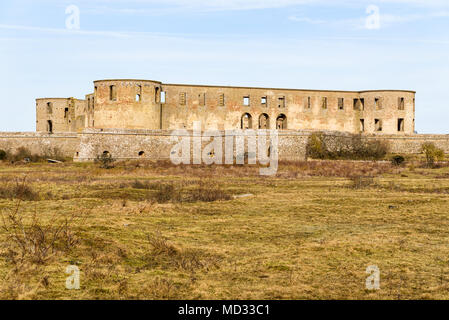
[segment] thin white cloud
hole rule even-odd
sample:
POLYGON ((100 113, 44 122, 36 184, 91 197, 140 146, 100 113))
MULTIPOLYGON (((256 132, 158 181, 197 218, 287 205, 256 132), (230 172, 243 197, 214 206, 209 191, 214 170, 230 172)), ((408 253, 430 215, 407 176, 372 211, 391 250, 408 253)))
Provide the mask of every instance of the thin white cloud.
MULTIPOLYGON (((388 13, 380 14, 380 28, 390 27, 390 26, 403 23, 407 23, 438 18, 444 18, 449 17, 449 11, 439 11, 437 12, 432 12, 412 14, 397 15, 388 13)), ((326 24, 336 26, 344 26, 358 29, 365 28, 365 24, 366 16, 362 17, 355 18, 349 19, 330 19, 328 20, 306 17, 288 16, 288 20, 305 23, 314 24, 326 24)))
POLYGON ((449 1, 445 0, 79 0, 79 2, 88 7, 88 10, 95 12, 114 12, 126 14, 158 14, 171 13, 179 11, 192 11, 199 12, 222 11, 253 10, 282 8, 307 5, 312 6, 328 6, 339 7, 344 6, 361 7, 373 4, 377 5, 400 4, 400 5, 426 8, 449 7, 449 1))

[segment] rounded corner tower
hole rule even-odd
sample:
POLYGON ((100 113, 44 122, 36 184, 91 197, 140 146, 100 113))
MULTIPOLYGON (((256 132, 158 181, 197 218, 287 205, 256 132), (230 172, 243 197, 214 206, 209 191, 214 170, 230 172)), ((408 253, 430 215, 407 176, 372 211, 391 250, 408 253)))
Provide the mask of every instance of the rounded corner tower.
POLYGON ((162 83, 157 81, 147 80, 98 80, 93 82, 95 87, 94 95, 95 103, 93 128, 106 129, 118 129, 122 128, 133 129, 142 129, 155 130, 160 129, 161 123, 161 99, 162 83))

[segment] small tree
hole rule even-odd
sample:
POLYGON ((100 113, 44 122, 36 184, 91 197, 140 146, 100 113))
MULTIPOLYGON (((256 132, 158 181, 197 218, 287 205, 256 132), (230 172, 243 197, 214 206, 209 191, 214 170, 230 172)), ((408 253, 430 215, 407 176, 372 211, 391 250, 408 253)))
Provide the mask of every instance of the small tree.
POLYGON ((405 158, 403 156, 399 155, 396 155, 392 157, 391 161, 394 166, 400 166, 405 162, 405 158))
POLYGON ((307 156, 314 159, 326 159, 327 157, 327 148, 324 141, 323 136, 322 134, 318 134, 314 133, 309 138, 306 149, 307 156))
POLYGON ((115 160, 109 152, 104 152, 102 155, 97 158, 97 161, 101 163, 101 165, 100 167, 104 169, 110 169, 115 167, 114 164, 115 160))
POLYGON ((444 159, 444 152, 443 150, 436 147, 433 143, 427 142, 422 145, 422 152, 425 154, 426 158, 426 164, 428 167, 432 167, 435 165, 435 161, 444 159))

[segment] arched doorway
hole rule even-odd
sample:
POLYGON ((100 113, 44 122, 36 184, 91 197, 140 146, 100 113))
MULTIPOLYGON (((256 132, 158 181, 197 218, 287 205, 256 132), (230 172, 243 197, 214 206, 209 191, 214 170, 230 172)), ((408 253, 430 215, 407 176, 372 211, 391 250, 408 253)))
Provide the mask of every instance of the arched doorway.
POLYGON ((266 114, 264 113, 260 115, 259 120, 259 129, 269 129, 269 116, 266 114))
POLYGON ((241 129, 245 130, 246 129, 252 129, 252 117, 249 113, 245 113, 242 117, 241 122, 241 129))
POLYGON ((277 118, 276 123, 276 128, 279 130, 286 130, 287 128, 287 118, 284 114, 280 114, 277 118))

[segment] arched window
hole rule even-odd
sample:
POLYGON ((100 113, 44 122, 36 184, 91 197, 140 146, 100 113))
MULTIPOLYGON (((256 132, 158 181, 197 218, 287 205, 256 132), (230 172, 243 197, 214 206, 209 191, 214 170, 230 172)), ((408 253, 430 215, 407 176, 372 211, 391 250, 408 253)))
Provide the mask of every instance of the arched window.
POLYGON ((260 115, 259 120, 259 129, 269 129, 269 116, 266 114, 264 113, 260 115))
POLYGON ((246 129, 252 129, 252 117, 249 113, 245 113, 242 117, 241 122, 241 128, 245 130, 246 129))
POLYGON ((276 123, 276 129, 279 130, 286 130, 287 128, 287 119, 285 115, 284 114, 280 114, 277 118, 276 123))

